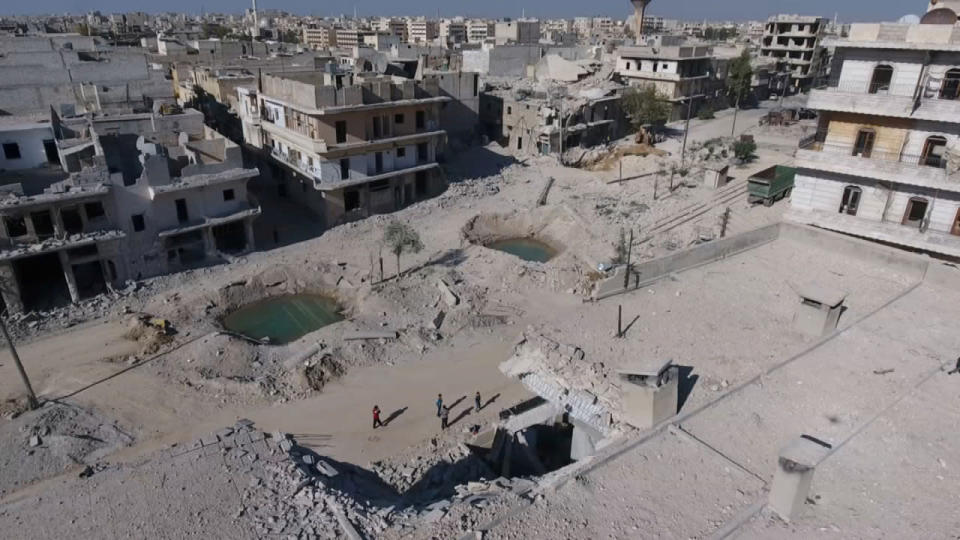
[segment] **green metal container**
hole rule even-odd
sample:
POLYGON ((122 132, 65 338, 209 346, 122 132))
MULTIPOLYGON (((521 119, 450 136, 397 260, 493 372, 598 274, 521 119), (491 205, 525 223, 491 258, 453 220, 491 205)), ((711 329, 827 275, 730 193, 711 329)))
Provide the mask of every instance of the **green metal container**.
POLYGON ((762 201, 766 206, 771 206, 775 201, 789 196, 794 184, 796 168, 778 165, 768 168, 748 178, 748 201, 753 203, 762 201))

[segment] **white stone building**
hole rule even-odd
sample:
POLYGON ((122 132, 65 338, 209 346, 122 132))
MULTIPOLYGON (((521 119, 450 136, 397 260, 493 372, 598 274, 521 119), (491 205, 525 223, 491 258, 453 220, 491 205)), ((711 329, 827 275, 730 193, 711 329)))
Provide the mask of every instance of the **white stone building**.
POLYGON ((670 120, 678 120, 686 117, 689 102, 693 100, 691 111, 694 116, 699 107, 706 103, 713 86, 713 53, 711 47, 701 44, 687 44, 678 36, 657 36, 650 40, 648 45, 635 47, 620 47, 616 61, 616 71, 630 86, 641 87, 654 87, 662 95, 671 101, 673 108, 670 120))
POLYGON ((955 258, 960 257, 960 101, 960 36, 953 24, 856 24, 851 27, 849 38, 830 43, 836 47, 835 69, 827 88, 810 92, 809 107, 820 110, 818 133, 803 142, 796 156, 797 175, 788 219, 904 247, 955 258))

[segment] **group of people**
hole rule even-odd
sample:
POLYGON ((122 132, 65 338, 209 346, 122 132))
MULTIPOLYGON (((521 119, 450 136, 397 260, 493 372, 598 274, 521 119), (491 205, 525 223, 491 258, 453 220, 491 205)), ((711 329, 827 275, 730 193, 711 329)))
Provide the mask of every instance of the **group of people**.
MULTIPOLYGON (((436 401, 437 415, 441 420, 441 429, 444 430, 449 426, 449 415, 451 407, 444 405, 443 395, 439 393, 436 401)), ((373 423, 373 429, 380 427, 387 425, 381 420, 381 410, 377 404, 372 409, 373 423)), ((475 409, 478 413, 482 408, 481 395, 478 390, 474 397, 475 405, 475 409)))

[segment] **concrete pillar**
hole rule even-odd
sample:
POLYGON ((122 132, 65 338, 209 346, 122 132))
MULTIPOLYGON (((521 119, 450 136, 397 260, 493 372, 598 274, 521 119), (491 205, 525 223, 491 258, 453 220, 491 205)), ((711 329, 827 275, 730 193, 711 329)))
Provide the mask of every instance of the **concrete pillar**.
POLYGON ((35 238, 37 237, 37 235, 31 214, 26 212, 23 216, 24 221, 27 232, 27 236, 35 238))
POLYGON ((58 254, 71 299, 75 303, 80 300, 79 294, 74 274, 66 251, 62 250, 58 252, 58 254))
POLYGON ((22 312, 24 308, 21 300, 19 286, 13 266, 12 262, 4 262, 0 264, 0 293, 6 306, 8 313, 18 313, 22 312))
POLYGON ((67 234, 63 222, 61 213, 59 208, 51 208, 50 210, 54 229, 54 233, 55 237, 60 238, 64 238, 67 234))
POLYGON ((244 227, 246 243, 246 250, 251 252, 256 249, 255 244, 253 224, 253 218, 249 218, 244 220, 244 227))
POLYGON ((808 438, 800 437, 781 449, 769 496, 769 507, 783 519, 788 522, 797 517, 801 511, 808 496, 815 468, 829 453, 829 447, 808 438))
POLYGON ((508 435, 504 441, 503 454, 504 454, 502 462, 501 475, 505 478, 510 478, 512 456, 514 449, 514 440, 513 435, 508 435))
POLYGON ((205 253, 208 258, 213 258, 217 257, 217 252, 215 240, 212 229, 212 227, 206 227, 202 229, 202 233, 204 244, 205 253))

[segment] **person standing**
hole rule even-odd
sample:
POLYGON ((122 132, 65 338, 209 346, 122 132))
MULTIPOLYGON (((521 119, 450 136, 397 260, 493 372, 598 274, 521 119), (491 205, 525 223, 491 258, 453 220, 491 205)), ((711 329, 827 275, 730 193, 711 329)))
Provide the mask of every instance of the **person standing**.
POLYGON ((372 411, 373 417, 373 430, 384 425, 381 421, 380 416, 380 409, 378 405, 375 405, 372 411))
POLYGON ((445 430, 448 426, 449 407, 443 406, 440 417, 441 419, 441 430, 445 430))
POLYGON ((438 394, 438 397, 436 401, 437 411, 437 416, 440 417, 443 409, 443 401, 442 394, 438 394))
POLYGON ((478 413, 481 409, 481 395, 479 391, 477 391, 475 395, 475 402, 476 410, 478 413))

